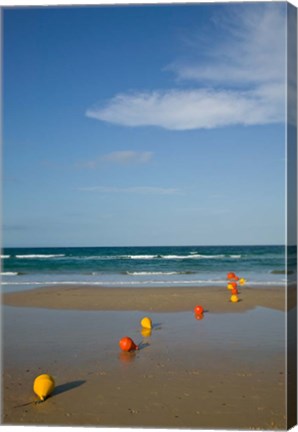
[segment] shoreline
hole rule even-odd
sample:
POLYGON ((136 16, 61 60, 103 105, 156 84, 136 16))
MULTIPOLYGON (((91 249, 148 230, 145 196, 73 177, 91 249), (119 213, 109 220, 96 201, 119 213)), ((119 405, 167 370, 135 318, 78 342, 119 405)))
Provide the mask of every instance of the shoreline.
MULTIPOLYGON (((209 312, 242 312, 259 307, 263 307, 282 311, 286 311, 286 292, 284 288, 275 286, 263 288, 252 288, 248 286, 239 287, 239 303, 230 303, 230 291, 225 286, 221 287, 165 287, 127 288, 83 286, 74 284, 69 286, 42 287, 29 290, 2 294, 2 304, 9 306, 54 309, 118 311, 138 310, 156 312, 173 312, 193 310, 195 304, 202 304, 205 310, 209 312)), ((294 290, 288 290, 288 308, 295 304, 294 299, 294 290), (293 302, 291 297, 293 291, 293 302)))

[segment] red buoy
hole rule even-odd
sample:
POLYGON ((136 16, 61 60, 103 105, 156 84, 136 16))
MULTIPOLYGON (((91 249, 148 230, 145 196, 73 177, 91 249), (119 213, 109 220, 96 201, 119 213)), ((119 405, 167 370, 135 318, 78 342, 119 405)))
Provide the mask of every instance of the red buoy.
POLYGON ((201 305, 197 305, 196 307, 195 305, 194 312, 196 315, 200 315, 203 314, 204 310, 204 309, 201 305))
POLYGON ((119 342, 119 345, 122 351, 129 352, 129 351, 138 350, 139 348, 134 342, 131 338, 126 336, 127 337, 123 337, 119 342))

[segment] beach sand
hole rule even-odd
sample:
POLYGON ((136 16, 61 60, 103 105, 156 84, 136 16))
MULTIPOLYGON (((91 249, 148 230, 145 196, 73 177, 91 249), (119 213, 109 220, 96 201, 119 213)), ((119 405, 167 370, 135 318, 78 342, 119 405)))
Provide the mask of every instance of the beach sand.
POLYGON ((239 296, 242 301, 235 304, 229 302, 229 291, 225 288, 173 288, 118 289, 71 286, 46 288, 2 295, 3 350, 3 424, 66 425, 230 429, 286 429, 285 390, 285 301, 283 288, 270 288, 260 289, 243 287, 239 296), (56 381, 56 390, 44 403, 34 404, 35 397, 31 388, 34 378, 41 373, 50 373, 56 381), (119 339, 127 334, 141 347, 134 353, 121 353, 118 343, 119 339), (154 325, 150 335, 142 333, 140 319, 145 315, 150 315, 154 325), (202 320, 195 320, 193 309, 196 304, 202 304, 207 311, 202 320))
POLYGON ((160 312, 169 312, 193 310, 194 306, 199 303, 204 304, 206 309, 213 312, 226 312, 245 311, 260 306, 281 310, 285 310, 285 299, 284 288, 280 287, 253 288, 247 287, 239 288, 239 302, 236 307, 229 300, 231 291, 223 287, 175 287, 119 288, 87 286, 63 285, 2 294, 2 300, 5 305, 15 306, 62 309, 91 310, 138 310, 160 312))

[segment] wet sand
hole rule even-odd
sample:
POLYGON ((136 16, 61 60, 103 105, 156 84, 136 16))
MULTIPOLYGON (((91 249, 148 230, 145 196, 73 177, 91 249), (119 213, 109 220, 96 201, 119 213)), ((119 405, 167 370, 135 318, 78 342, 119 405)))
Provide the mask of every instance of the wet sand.
POLYGON ((285 310, 285 293, 283 287, 252 288, 245 286, 239 289, 239 297, 240 301, 236 304, 230 304, 230 291, 224 287, 190 287, 116 288, 72 285, 74 286, 56 286, 3 294, 2 300, 3 304, 13 306, 65 309, 88 310, 138 310, 160 312, 167 312, 193 310, 194 306, 199 303, 212 312, 226 312, 245 311, 260 306, 281 310, 285 310))
POLYGON ((114 289, 108 300, 103 300, 106 289, 73 287, 63 288, 57 287, 12 294, 3 296, 3 369, 3 424, 67 425, 186 428, 237 429, 285 429, 285 322, 283 290, 272 288, 267 296, 263 292, 258 296, 256 289, 242 288, 241 303, 230 304, 228 290, 214 288, 211 294, 204 289, 164 289, 161 298, 155 289, 142 289, 143 297, 138 289, 132 289, 134 295, 128 302, 126 289, 114 289), (34 377, 42 373, 50 373, 56 381, 56 388, 52 396, 43 403, 35 405, 32 387, 34 377), (121 353, 118 344, 119 339, 126 335, 131 336, 141 347, 136 353, 121 353), (151 334, 143 333, 139 321, 145 314, 150 315, 154 324, 151 334), (202 303, 208 311, 201 320, 196 320, 193 313, 193 304, 202 303), (167 295, 168 301, 161 299, 167 295))

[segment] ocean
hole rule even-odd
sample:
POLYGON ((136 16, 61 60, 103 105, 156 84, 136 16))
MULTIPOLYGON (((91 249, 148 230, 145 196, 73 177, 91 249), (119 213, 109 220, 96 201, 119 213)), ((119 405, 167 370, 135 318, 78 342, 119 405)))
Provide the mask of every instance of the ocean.
POLYGON ((3 292, 17 291, 42 286, 66 285, 71 284, 118 287, 187 286, 215 286, 226 285, 226 272, 233 271, 240 277, 244 277, 250 286, 284 285, 286 280, 285 269, 285 246, 187 246, 151 247, 92 247, 26 248, 4 248, 1 253, 1 283, 3 292))

